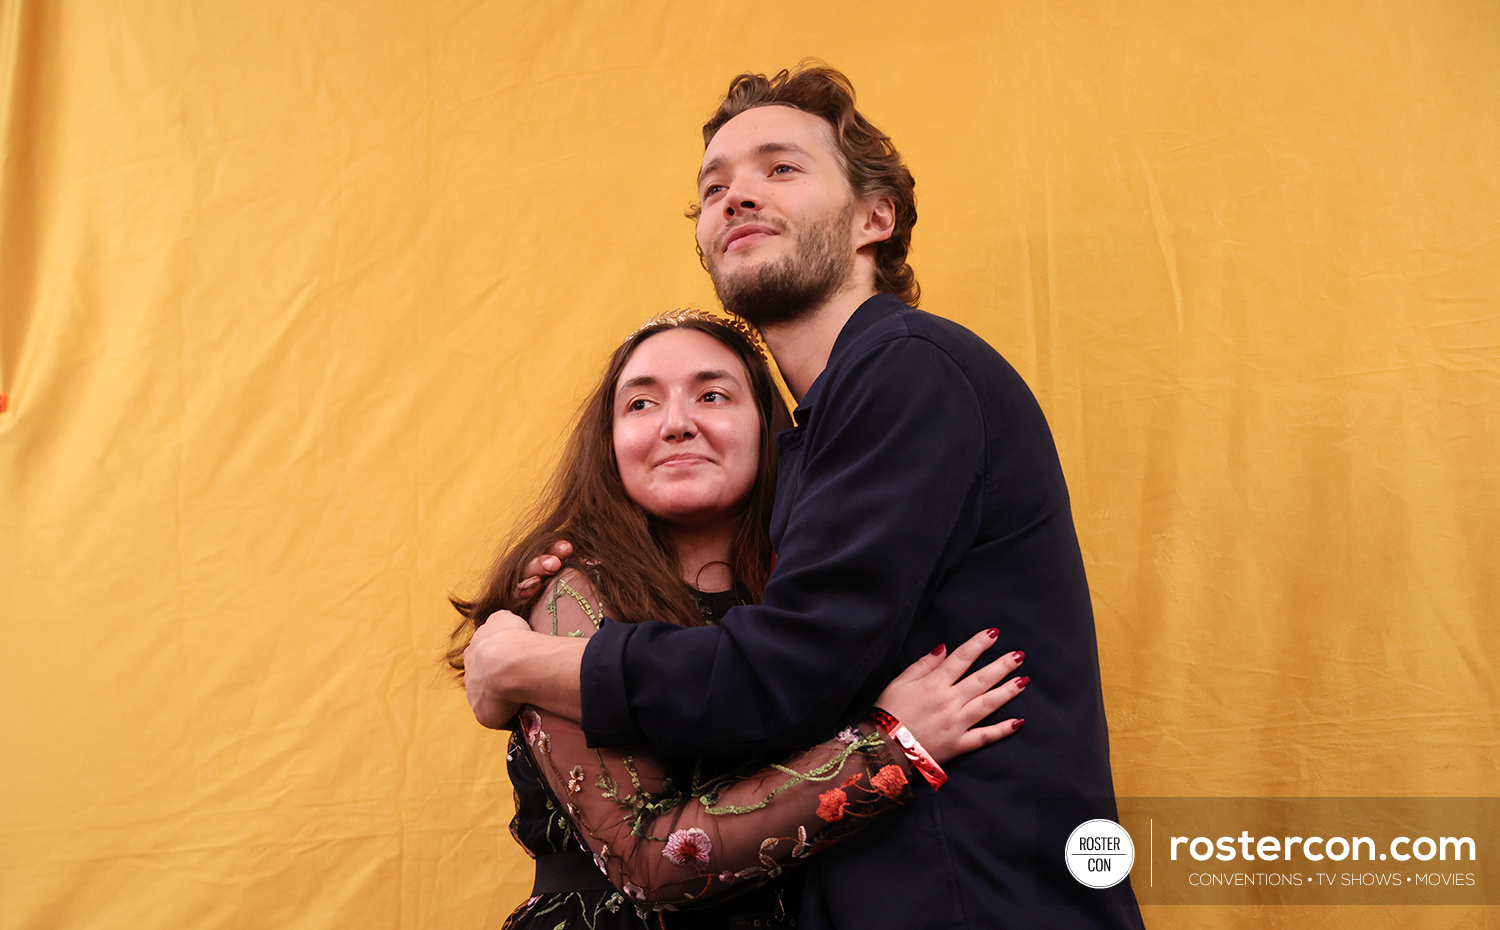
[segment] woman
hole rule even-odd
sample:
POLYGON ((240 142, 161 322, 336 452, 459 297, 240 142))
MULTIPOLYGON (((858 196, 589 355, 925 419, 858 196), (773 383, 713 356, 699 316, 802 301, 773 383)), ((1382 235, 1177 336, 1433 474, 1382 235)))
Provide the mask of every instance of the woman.
MULTIPOLYGON (((529 617, 533 629, 560 635, 589 637, 606 614, 621 620, 667 619, 689 626, 715 621, 732 606, 758 599, 772 564, 767 528, 774 489, 774 437, 788 417, 746 325, 690 311, 675 311, 646 323, 617 349, 585 409, 530 529, 500 556, 479 599, 454 603, 467 618, 455 634, 449 662, 460 668, 463 646, 482 619, 503 608, 529 617), (545 589, 529 596, 518 593, 529 556, 566 536, 576 555, 545 589)), ((519 715, 524 742, 513 734, 509 770, 518 795, 513 834, 537 858, 538 880, 532 898, 512 915, 506 927, 729 927, 741 916, 764 927, 796 911, 795 891, 782 869, 860 827, 869 817, 906 801, 914 772, 889 719, 867 716, 826 741, 782 761, 672 766, 642 754, 589 750, 578 724, 529 707, 519 715), (726 902, 704 907, 701 902, 732 893, 726 902), (688 902, 699 906, 663 917, 688 902)), ((880 697, 880 705, 922 732, 941 732, 911 689, 942 660, 939 650, 899 678, 880 697)), ((1015 652, 968 680, 985 709, 957 725, 960 732, 1025 687, 1025 678, 987 689, 1021 659, 1015 652)), ((948 659, 953 678, 994 641, 992 632, 981 634, 948 659)), ((1018 720, 979 729, 986 743, 1015 731, 1018 720)), ((946 744, 937 749, 940 761, 956 751, 946 744)))

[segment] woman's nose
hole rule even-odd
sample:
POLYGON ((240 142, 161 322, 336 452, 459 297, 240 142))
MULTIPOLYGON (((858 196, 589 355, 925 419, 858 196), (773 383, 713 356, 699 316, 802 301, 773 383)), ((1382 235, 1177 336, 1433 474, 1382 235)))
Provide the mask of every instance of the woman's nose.
POLYGON ((696 432, 691 403, 681 398, 672 398, 665 404, 662 423, 662 436, 669 440, 681 440, 691 438, 696 432))

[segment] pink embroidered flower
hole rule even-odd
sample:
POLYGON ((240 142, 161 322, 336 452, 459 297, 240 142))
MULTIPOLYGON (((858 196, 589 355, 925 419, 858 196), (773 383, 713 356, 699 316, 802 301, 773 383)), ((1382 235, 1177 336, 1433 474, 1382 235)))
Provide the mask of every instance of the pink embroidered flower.
POLYGON ((893 765, 886 765, 870 778, 871 785, 882 794, 890 798, 898 798, 903 788, 909 781, 900 767, 893 765))
POLYGON ((622 886, 622 890, 625 895, 632 900, 638 902, 645 902, 645 894, 642 888, 632 883, 627 883, 622 886))
POLYGON ((835 822, 843 818, 848 804, 848 797, 842 789, 833 789, 820 795, 820 802, 816 811, 817 816, 827 822, 835 822))
POLYGON ((710 838, 701 828, 688 828, 675 831, 668 836, 663 856, 678 865, 684 865, 691 861, 704 865, 709 862, 712 846, 710 838))
POLYGON ((851 725, 843 729, 837 735, 838 740, 847 745, 851 745, 857 741, 860 736, 851 725))
POLYGON ((526 705, 519 714, 522 731, 528 744, 534 744, 537 732, 540 732, 541 722, 540 716, 535 709, 526 705))
POLYGON ((718 877, 719 881, 726 883, 726 884, 735 882, 739 877, 734 873, 729 871, 722 871, 718 877))

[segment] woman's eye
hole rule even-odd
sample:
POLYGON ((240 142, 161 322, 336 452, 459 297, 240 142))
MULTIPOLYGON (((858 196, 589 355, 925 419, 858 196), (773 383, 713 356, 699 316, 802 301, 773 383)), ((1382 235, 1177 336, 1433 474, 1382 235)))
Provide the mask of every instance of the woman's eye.
POLYGON ((715 390, 705 392, 702 398, 705 402, 716 403, 727 399, 725 393, 715 390))
POLYGON ((772 170, 773 174, 785 173, 790 172, 795 170, 792 165, 776 165, 772 170))
POLYGON ((640 411, 646 409, 648 402, 644 399, 638 399, 633 400, 628 404, 627 409, 631 411, 640 411))

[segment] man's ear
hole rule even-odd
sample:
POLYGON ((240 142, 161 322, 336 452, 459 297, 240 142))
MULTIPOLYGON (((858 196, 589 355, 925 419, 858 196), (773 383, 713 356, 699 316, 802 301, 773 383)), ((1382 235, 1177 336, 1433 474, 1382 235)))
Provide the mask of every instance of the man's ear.
POLYGON ((893 199, 888 194, 879 194, 865 205, 865 209, 861 212, 862 221, 856 235, 856 249, 888 240, 893 235, 895 220, 895 207, 893 199))

